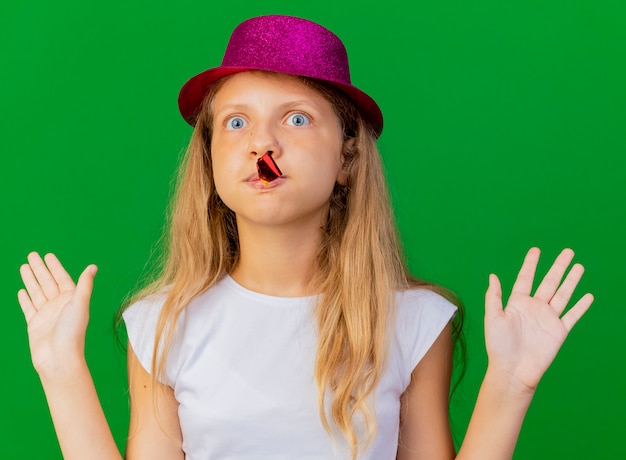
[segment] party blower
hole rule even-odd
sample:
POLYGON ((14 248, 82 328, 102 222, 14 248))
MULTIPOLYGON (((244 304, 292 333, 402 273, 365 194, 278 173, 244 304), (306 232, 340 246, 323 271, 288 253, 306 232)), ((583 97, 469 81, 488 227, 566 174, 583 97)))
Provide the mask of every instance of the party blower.
POLYGON ((277 165, 273 159, 271 155, 272 151, 268 151, 262 156, 257 160, 257 167, 259 178, 264 185, 266 185, 281 176, 282 176, 282 173, 277 165))

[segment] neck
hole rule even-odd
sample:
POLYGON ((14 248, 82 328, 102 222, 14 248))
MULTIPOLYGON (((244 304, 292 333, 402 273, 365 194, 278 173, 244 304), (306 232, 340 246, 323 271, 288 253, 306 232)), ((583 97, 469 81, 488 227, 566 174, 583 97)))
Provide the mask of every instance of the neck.
POLYGON ((319 226, 305 225, 291 225, 287 227, 250 225, 238 220, 238 229, 240 249, 240 255, 237 265, 231 274, 232 278, 247 289, 264 294, 282 297, 297 297, 317 294, 311 284, 315 261, 317 256, 321 240, 321 231, 319 226))

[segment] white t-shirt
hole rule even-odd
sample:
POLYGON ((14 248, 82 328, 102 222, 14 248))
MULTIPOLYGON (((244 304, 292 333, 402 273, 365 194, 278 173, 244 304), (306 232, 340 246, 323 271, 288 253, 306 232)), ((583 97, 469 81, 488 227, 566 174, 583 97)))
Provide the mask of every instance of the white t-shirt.
MULTIPOLYGON (((173 388, 179 407, 178 411, 183 437, 183 447, 187 460, 287 460, 300 459, 321 460, 349 458, 347 446, 341 435, 330 437, 321 424, 318 407, 314 368, 316 348, 316 325, 314 307, 317 297, 284 298, 265 295, 248 290, 227 276, 190 303, 180 317, 177 337, 170 352, 166 368, 166 383, 173 388)), ((411 372, 455 313, 456 307, 439 295, 423 288, 397 293, 397 313, 391 337, 389 359, 376 391, 374 404, 378 426, 377 436, 366 451, 360 453, 359 460, 395 459, 398 440, 400 397, 410 382, 411 372)), ((142 366, 150 373, 156 321, 164 298, 155 297, 135 303, 123 313, 130 342, 142 366)))

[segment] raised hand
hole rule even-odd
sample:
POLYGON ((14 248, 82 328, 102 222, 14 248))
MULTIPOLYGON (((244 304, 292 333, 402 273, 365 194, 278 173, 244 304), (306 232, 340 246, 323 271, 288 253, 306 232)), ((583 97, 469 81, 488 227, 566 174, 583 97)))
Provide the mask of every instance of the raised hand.
POLYGON ((30 253, 28 257, 28 264, 21 265, 20 272, 25 288, 18 291, 18 299, 27 323, 30 348, 33 364, 40 376, 61 374, 77 363, 84 359, 84 348, 85 336, 89 315, 89 305, 94 278, 98 268, 94 265, 89 265, 80 276, 76 285, 54 254, 46 254, 45 261, 36 253, 30 253))
POLYGON ((574 264, 565 279, 561 281, 574 256, 572 249, 566 249, 561 252, 533 295, 531 293, 540 252, 538 248, 533 248, 527 253, 506 306, 503 310, 502 292, 499 280, 496 275, 490 275, 489 286, 486 294, 485 335, 490 368, 507 374, 524 389, 534 391, 544 373, 552 362, 571 329, 587 310, 593 301, 593 296, 587 293, 563 315, 569 301, 584 271, 583 265, 574 264))

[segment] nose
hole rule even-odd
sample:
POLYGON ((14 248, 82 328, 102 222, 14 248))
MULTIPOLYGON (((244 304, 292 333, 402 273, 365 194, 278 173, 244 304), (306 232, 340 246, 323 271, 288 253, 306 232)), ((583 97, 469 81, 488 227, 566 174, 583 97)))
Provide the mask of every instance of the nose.
POLYGON ((258 158, 268 152, 275 158, 280 155, 279 141, 274 130, 267 124, 258 124, 250 133, 250 137, 249 152, 258 158))

